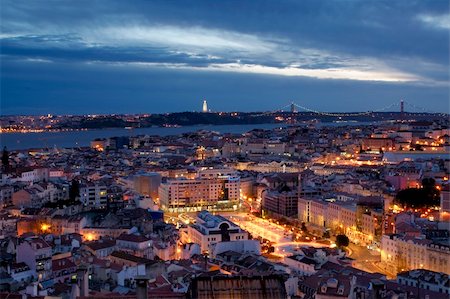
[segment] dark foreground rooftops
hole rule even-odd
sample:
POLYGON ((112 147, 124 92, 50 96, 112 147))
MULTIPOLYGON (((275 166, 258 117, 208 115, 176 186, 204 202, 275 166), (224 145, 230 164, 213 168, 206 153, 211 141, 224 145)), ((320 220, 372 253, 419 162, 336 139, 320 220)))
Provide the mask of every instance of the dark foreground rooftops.
POLYGON ((190 286, 186 297, 189 298, 203 299, 214 298, 254 298, 277 299, 287 298, 286 291, 283 278, 278 275, 256 276, 225 276, 218 275, 214 276, 200 276, 193 279, 190 286))

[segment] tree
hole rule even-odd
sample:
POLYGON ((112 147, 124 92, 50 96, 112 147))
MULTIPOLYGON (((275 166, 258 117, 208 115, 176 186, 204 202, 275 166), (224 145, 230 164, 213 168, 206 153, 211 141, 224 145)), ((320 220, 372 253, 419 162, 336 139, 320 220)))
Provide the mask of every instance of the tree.
POLYGON ((435 180, 432 178, 424 178, 422 181, 422 185, 424 189, 433 189, 435 186, 435 180))
POLYGON ((336 236, 336 246, 340 248, 345 247, 347 247, 349 244, 349 239, 346 235, 342 234, 336 236))
POLYGON ((305 234, 308 230, 306 226, 305 222, 302 222, 301 224, 301 228, 300 228, 302 232, 305 232, 305 234))
POLYGON ((408 208, 426 208, 435 206, 439 205, 440 201, 440 194, 439 190, 435 187, 435 180, 431 178, 424 178, 422 181, 422 188, 409 188, 401 190, 398 192, 394 201, 396 203, 400 205, 404 206, 408 208))
POLYGON ((422 146, 423 145, 417 144, 415 145, 414 146, 414 150, 417 151, 423 151, 424 150, 422 146))
POLYGON ((1 160, 2 164, 2 168, 6 171, 10 170, 9 169, 10 164, 9 163, 9 153, 6 146, 3 149, 1 160))
POLYGON ((71 184, 69 188, 69 200, 73 202, 77 199, 76 198, 80 196, 80 186, 78 181, 74 179, 74 180, 71 181, 71 184))

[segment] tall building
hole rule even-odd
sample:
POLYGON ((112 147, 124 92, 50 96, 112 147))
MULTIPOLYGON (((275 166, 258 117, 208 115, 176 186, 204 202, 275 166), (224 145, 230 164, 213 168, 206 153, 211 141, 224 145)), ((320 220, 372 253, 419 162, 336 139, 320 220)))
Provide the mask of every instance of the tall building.
POLYGON ((296 190, 292 190, 287 187, 283 188, 280 188, 280 190, 265 192, 262 199, 262 207, 263 211, 271 215, 279 217, 290 217, 297 218, 298 214, 298 194, 296 190))
POLYGON ((161 175, 158 173, 152 172, 154 173, 144 173, 136 175, 133 180, 135 190, 141 194, 149 196, 153 199, 156 199, 158 196, 158 190, 159 186, 161 183, 161 175))
POLYGON ((225 169, 219 170, 207 170, 199 173, 199 176, 195 179, 180 179, 168 180, 159 186, 159 198, 161 209, 184 208, 196 207, 198 209, 210 206, 223 206, 230 207, 239 203, 240 193, 240 177, 225 169))
POLYGON ((80 185, 80 200, 84 206, 94 209, 102 208, 106 208, 107 202, 107 187, 104 185, 91 182, 87 182, 80 185))
POLYGON ((204 113, 208 112, 208 108, 207 101, 205 100, 203 101, 202 112, 204 113))

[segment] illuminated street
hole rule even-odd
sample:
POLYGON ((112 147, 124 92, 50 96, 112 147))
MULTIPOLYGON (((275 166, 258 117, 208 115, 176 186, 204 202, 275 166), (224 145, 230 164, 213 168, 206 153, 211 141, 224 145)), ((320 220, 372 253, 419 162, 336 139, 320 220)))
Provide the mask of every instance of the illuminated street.
POLYGON ((355 259, 354 267, 365 271, 373 273, 375 272, 385 274, 389 277, 396 276, 391 273, 387 272, 386 270, 379 266, 380 262, 380 257, 379 253, 374 250, 370 250, 366 247, 357 245, 352 243, 348 246, 349 252, 349 257, 355 259))
POLYGON ((233 213, 233 215, 221 214, 228 218, 250 233, 254 237, 260 237, 268 240, 273 243, 275 250, 274 255, 287 256, 297 253, 296 252, 301 246, 324 247, 331 247, 329 245, 312 241, 301 242, 299 241, 292 241, 293 235, 290 226, 284 225, 286 226, 279 225, 268 220, 256 217, 255 216, 243 213, 233 213))

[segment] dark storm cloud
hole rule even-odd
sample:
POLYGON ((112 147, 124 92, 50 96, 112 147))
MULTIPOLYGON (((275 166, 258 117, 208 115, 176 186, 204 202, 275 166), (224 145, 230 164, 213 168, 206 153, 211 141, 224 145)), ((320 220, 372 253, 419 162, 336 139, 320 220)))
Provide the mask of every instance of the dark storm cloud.
MULTIPOLYGON (((304 85, 322 88, 329 85, 345 106, 338 106, 334 100, 323 106, 330 109, 347 110, 360 104, 352 94, 354 85, 360 96, 362 90, 383 94, 388 90, 394 94, 403 94, 420 101, 411 91, 421 95, 427 91, 439 109, 448 109, 449 59, 449 34, 450 22, 449 3, 445 0, 419 1, 307 1, 190 1, 184 2, 160 1, 80 1, 75 3, 58 1, 1 1, 1 47, 2 113, 23 101, 23 108, 36 106, 30 98, 39 98, 42 103, 56 103, 55 96, 70 86, 71 98, 75 95, 100 102, 112 97, 117 105, 128 95, 135 100, 137 106, 149 103, 136 100, 153 93, 166 100, 151 106, 153 110, 187 109, 210 89, 211 98, 223 94, 248 100, 241 102, 245 111, 252 108, 249 93, 270 105, 274 95, 280 98, 291 97, 299 85, 313 96, 314 90, 304 85), (134 82, 149 79, 160 84, 142 84, 129 89, 125 77, 134 82), (101 89, 97 89, 87 78, 95 79, 96 73, 102 73, 101 89), (164 105, 181 94, 187 99, 183 104, 164 105), (261 83, 271 86, 276 90, 264 90, 255 86, 261 83), (112 69, 115 75, 118 68, 129 76, 108 75, 112 69), (61 76, 68 81, 57 80, 61 76), (46 79, 40 82, 43 73, 46 79), (217 82, 212 77, 221 78, 217 82)), ((222 107, 229 111, 233 107, 222 107)))
POLYGON ((2 43, 2 54, 16 59, 41 59, 50 62, 93 62, 107 62, 112 63, 116 62, 129 63, 137 62, 148 63, 162 63, 164 62, 188 64, 194 66, 206 66, 210 63, 225 63, 236 62, 233 60, 211 58, 204 55, 191 56, 185 53, 174 53, 165 48, 161 47, 88 47, 81 42, 79 38, 67 36, 48 36, 30 37, 27 36, 18 38, 5 38, 2 43), (62 43, 72 46, 62 47, 43 47, 41 46, 49 41, 62 43))

